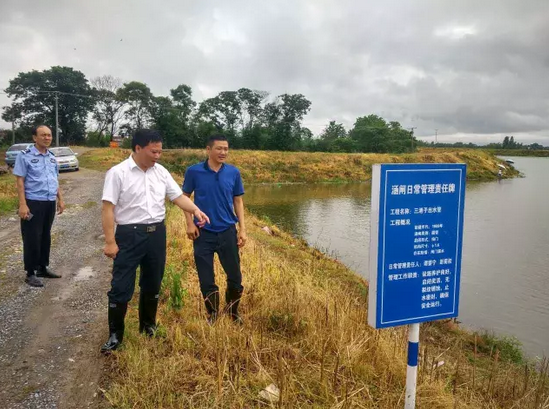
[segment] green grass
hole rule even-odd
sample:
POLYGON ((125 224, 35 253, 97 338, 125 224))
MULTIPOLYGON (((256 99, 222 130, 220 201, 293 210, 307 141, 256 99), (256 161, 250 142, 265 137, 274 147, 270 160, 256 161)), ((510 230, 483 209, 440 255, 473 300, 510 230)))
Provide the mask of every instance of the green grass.
POLYGON ((485 353, 492 354, 497 350, 499 351, 501 360, 511 362, 517 364, 524 364, 526 360, 522 349, 522 345, 520 341, 514 337, 501 336, 499 337, 491 333, 484 333, 480 335, 478 344, 479 350, 485 353))

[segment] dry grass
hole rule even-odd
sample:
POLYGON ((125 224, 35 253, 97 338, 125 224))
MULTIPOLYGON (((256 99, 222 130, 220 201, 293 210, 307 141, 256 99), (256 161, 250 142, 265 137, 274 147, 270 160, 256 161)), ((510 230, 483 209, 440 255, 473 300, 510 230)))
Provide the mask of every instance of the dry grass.
MULTIPOLYGON (((263 223, 249 215, 249 244, 243 249, 242 258, 245 292, 243 303, 244 327, 234 326, 225 316, 214 326, 207 325, 193 262, 191 244, 185 237, 185 223, 180 210, 170 208, 168 214, 168 266, 159 313, 161 338, 149 340, 137 334, 137 310, 130 308, 124 349, 114 355, 112 362, 114 374, 106 395, 113 406, 119 408, 370 408, 391 409, 403 407, 406 366, 406 332, 403 328, 375 331, 367 325, 367 283, 341 264, 326 257, 303 242, 273 228, 275 235, 271 236, 261 230, 263 223), (169 307, 173 280, 180 273, 184 306, 179 311, 169 307), (257 394, 272 382, 281 389, 281 400, 275 403, 266 403, 257 394)), ((485 339, 463 331, 450 321, 422 324, 418 400, 418 408, 545 408, 549 401, 547 378, 530 368, 508 362, 507 357, 485 339)), ((218 284, 224 285, 224 276, 218 263, 216 268, 218 284)))
MULTIPOLYGON (((352 182, 370 180, 372 164, 381 163, 468 163, 468 180, 491 180, 496 179, 498 164, 503 162, 487 152, 476 150, 443 151, 439 150, 425 150, 412 154, 344 154, 233 150, 230 154, 229 162, 240 168, 245 183, 277 183, 304 182, 308 183, 327 182, 352 182)), ((87 152, 80 157, 81 166, 101 170, 106 170, 129 156, 130 150, 104 148, 87 152)), ((182 149, 164 151, 161 161, 171 172, 182 177, 188 166, 204 160, 206 154, 201 150, 182 149)), ((517 176, 518 172, 511 168, 506 173, 507 177, 517 176)))
POLYGON ((15 181, 15 177, 8 170, 8 173, 0 176, 0 215, 12 213, 16 211, 18 204, 17 191, 15 181))

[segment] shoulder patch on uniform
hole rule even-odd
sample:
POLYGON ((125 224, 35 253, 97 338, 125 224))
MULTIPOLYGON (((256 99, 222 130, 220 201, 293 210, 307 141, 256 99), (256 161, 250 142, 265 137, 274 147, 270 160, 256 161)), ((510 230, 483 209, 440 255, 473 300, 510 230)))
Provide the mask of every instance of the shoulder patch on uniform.
POLYGON ((56 163, 56 159, 52 158, 49 160, 53 163, 56 163))
POLYGON ((38 163, 39 161, 39 159, 33 159, 32 158, 31 163, 38 163))
POLYGON ((24 154, 25 154, 30 152, 30 148, 28 148, 22 151, 24 154))

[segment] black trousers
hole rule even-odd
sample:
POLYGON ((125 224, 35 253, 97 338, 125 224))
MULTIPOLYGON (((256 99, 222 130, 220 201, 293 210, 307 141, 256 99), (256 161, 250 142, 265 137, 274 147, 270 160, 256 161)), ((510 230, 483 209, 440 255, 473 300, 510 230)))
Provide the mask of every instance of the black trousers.
POLYGON ((27 200, 27 205, 32 215, 31 220, 25 220, 21 219, 21 230, 23 242, 24 267, 28 275, 32 274, 40 267, 44 267, 49 265, 49 260, 51 244, 51 230, 56 211, 56 201, 45 201, 27 200))
POLYGON ((113 263, 113 269, 111 287, 108 296, 110 303, 126 303, 130 301, 135 290, 136 272, 138 265, 140 269, 140 277, 139 284, 142 293, 158 295, 160 291, 161 282, 164 274, 166 258, 166 228, 164 222, 148 225, 119 225, 116 229, 115 238, 119 251, 113 263))
POLYGON ((228 229, 219 233, 212 232, 202 229, 199 237, 193 242, 194 250, 194 256, 200 283, 200 288, 204 299, 209 294, 220 290, 215 282, 214 271, 214 254, 217 253, 223 268, 227 276, 227 287, 239 291, 243 291, 240 263, 239 250, 237 244, 237 231, 234 225, 228 229))

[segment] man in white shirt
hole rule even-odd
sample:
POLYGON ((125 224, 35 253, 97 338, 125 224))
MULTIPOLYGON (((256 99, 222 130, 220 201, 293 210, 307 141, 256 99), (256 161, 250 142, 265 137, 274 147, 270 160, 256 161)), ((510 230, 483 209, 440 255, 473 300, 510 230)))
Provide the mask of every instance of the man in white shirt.
POLYGON ((157 162, 162 152, 162 139, 158 131, 144 129, 136 131, 132 140, 132 153, 129 158, 110 169, 106 175, 103 193, 102 221, 105 238, 104 254, 114 260, 111 287, 108 293, 109 303, 108 316, 110 337, 108 341, 102 346, 101 351, 107 353, 118 348, 123 339, 124 329, 124 321, 128 303, 133 296, 137 267, 140 267, 139 331, 153 337, 156 329, 156 316, 160 286, 164 272, 166 257, 165 200, 166 196, 181 209, 194 215, 202 226, 210 222, 208 218, 183 192, 167 170, 157 162))

